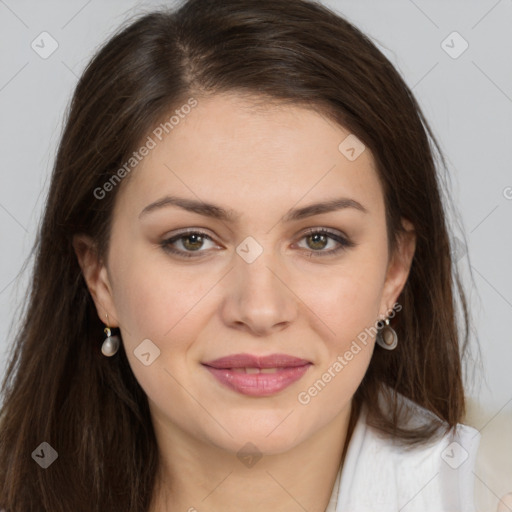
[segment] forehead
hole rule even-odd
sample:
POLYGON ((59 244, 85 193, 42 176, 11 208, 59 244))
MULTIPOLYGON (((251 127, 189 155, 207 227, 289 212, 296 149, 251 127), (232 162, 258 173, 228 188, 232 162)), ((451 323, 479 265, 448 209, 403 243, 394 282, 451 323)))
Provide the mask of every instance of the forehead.
MULTIPOLYGON (((313 109, 273 103, 265 106, 260 99, 256 104, 251 98, 234 95, 217 95, 197 100, 197 105, 171 126, 159 139, 151 133, 155 145, 135 168, 122 194, 124 203, 128 202, 142 208, 149 202, 169 193, 197 199, 206 198, 236 211, 261 211, 263 204, 277 210, 298 202, 306 203, 333 197, 346 196, 367 203, 369 210, 378 210, 382 205, 382 194, 371 151, 363 146, 344 128, 329 120, 313 109), (355 148, 357 158, 353 159, 354 152, 346 153, 347 145, 355 148)), ((173 110, 166 119, 172 118, 173 110)))

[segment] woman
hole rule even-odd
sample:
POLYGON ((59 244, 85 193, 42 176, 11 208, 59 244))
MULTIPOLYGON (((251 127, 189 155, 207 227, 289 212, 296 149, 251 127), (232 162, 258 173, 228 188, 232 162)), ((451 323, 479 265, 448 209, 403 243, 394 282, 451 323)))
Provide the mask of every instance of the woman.
POLYGON ((35 248, 36 260, 30 298, 5 381, 0 433, 0 505, 7 511, 229 511, 234 510, 473 511, 472 469, 479 439, 477 430, 460 424, 466 410, 461 367, 467 344, 468 314, 450 254, 450 245, 433 148, 444 163, 430 130, 410 90, 388 60, 359 30, 321 5, 301 0, 188 0, 178 10, 149 13, 117 33, 93 58, 76 87, 58 152, 44 217, 35 248), (458 306, 463 314, 462 333, 455 322, 458 306))

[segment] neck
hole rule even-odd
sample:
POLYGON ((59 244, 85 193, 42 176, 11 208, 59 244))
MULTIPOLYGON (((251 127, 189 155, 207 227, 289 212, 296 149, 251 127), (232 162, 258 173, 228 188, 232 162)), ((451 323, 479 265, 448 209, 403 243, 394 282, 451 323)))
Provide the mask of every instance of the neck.
POLYGON ((300 508, 313 512, 324 512, 331 496, 338 471, 343 464, 348 445, 359 413, 358 408, 349 404, 340 414, 306 441, 283 453, 264 456, 252 465, 245 465, 232 453, 190 437, 180 429, 172 430, 172 436, 166 424, 167 435, 163 431, 164 426, 156 422, 155 427, 159 446, 160 462, 150 512, 164 512, 187 511, 191 512, 214 511, 232 512, 242 510, 249 512, 272 510, 276 512, 295 512, 300 508))

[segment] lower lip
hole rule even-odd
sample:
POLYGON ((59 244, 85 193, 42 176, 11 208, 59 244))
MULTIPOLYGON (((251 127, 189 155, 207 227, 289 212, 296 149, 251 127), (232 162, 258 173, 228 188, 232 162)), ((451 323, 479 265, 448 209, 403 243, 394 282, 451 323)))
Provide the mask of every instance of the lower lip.
POLYGON ((233 390, 245 395, 254 396, 270 396, 286 388, 301 378, 306 372, 311 365, 311 362, 305 365, 296 367, 279 368, 275 373, 256 373, 250 374, 233 371, 229 369, 220 369, 211 367, 204 365, 218 381, 233 390))

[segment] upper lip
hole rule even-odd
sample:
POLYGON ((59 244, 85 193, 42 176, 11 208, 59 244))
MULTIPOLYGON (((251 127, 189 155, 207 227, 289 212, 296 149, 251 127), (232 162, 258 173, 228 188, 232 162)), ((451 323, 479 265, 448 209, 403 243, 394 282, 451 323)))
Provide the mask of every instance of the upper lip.
POLYGON ((303 366, 310 363, 309 361, 285 354, 273 354, 265 356, 259 356, 241 353, 243 354, 233 354, 210 361, 204 362, 203 364, 215 368, 220 368, 224 369, 233 368, 279 368, 303 366))

